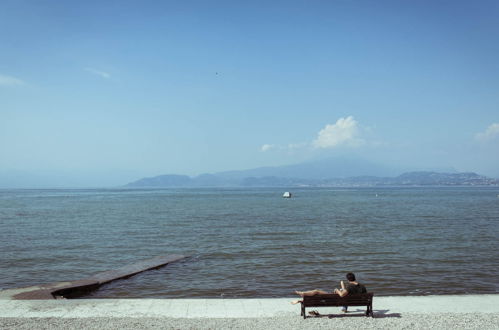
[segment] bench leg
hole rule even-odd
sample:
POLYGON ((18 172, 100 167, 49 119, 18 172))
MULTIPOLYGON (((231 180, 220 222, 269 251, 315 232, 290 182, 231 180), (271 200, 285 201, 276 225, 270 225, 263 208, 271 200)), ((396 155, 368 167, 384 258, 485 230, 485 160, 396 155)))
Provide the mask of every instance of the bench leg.
POLYGON ((306 314, 305 307, 303 303, 301 303, 301 317, 302 315, 305 320, 306 318, 306 314))
POLYGON ((367 307, 366 314, 367 318, 369 316, 374 317, 373 312, 373 310, 372 305, 368 305, 367 307))

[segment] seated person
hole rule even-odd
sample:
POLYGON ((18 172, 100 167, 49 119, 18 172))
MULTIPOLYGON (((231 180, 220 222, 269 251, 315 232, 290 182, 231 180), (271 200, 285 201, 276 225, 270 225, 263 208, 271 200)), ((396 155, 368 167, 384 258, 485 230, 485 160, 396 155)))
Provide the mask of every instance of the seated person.
MULTIPOLYGON (((367 290, 365 286, 357 282, 354 274, 352 273, 347 273, 346 277, 348 281, 349 282, 345 285, 344 281, 340 281, 341 287, 341 289, 336 289, 332 292, 336 294, 337 294, 341 297, 343 297, 349 294, 362 294, 367 293, 367 290)), ((342 311, 346 313, 347 311, 347 306, 343 306, 342 311)))
MULTIPOLYGON (((345 284, 344 281, 340 281, 341 289, 335 288, 332 293, 337 294, 341 297, 347 296, 349 294, 358 294, 367 293, 365 286, 357 282, 354 273, 347 273, 346 276, 348 283, 345 284)), ((305 291, 296 291, 294 292, 302 297, 307 296, 312 296, 318 294, 327 294, 331 293, 322 290, 316 289, 315 290, 305 291)), ((296 300, 291 302, 292 304, 296 304, 302 301, 300 300, 296 300)), ((347 306, 343 306, 342 311, 347 313, 347 306)))

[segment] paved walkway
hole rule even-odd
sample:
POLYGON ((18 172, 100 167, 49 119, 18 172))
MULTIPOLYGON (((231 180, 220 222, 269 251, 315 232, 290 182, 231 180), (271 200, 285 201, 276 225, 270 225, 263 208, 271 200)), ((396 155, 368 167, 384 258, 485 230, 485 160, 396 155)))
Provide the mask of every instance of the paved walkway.
MULTIPOLYGON (((85 299, 63 300, 0 300, 0 317, 11 317, 24 318, 39 317, 76 318, 99 317, 164 317, 187 318, 243 318, 270 317, 288 315, 300 316, 300 305, 291 305, 290 301, 295 298, 262 299, 85 299)), ((405 313, 499 313, 499 295, 446 295, 444 296, 418 296, 374 297, 373 304, 375 316, 403 315, 405 313)), ((340 314, 340 308, 313 308, 318 310, 323 314, 340 314)), ((362 307, 350 308, 352 315, 356 312, 363 313, 366 309, 362 307)))

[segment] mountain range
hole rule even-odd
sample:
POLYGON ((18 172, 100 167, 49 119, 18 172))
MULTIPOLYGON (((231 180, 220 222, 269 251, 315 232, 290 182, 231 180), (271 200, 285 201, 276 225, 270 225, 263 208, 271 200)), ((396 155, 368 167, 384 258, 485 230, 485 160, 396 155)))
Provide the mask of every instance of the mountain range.
POLYGON ((420 171, 406 172, 400 175, 396 175, 396 169, 357 159, 338 159, 333 158, 299 164, 273 167, 264 167, 246 170, 220 172, 211 174, 204 174, 193 177, 183 175, 171 174, 139 179, 126 185, 128 187, 243 187, 262 186, 272 187, 313 186, 317 187, 324 186, 383 186, 456 185, 499 185, 499 180, 476 174, 472 172, 458 173, 445 173, 433 171, 420 171))

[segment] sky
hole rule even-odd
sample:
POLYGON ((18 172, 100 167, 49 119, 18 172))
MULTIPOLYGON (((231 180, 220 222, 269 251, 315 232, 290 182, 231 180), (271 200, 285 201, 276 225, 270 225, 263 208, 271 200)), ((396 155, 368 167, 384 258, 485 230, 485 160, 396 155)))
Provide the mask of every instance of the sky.
POLYGON ((331 157, 357 157, 382 164, 418 170, 443 170, 470 171, 499 178, 499 1, 474 1, 356 1, 352 0, 312 1, 94 1, 0 0, 0 187, 74 186, 81 187, 121 185, 142 177, 164 174, 197 174, 291 164, 331 157))

